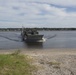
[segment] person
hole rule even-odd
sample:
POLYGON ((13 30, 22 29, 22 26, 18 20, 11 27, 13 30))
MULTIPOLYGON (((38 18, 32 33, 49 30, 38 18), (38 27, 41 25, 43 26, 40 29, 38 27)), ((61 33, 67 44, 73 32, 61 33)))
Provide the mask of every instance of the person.
POLYGON ((31 31, 31 34, 34 35, 34 31, 31 31))

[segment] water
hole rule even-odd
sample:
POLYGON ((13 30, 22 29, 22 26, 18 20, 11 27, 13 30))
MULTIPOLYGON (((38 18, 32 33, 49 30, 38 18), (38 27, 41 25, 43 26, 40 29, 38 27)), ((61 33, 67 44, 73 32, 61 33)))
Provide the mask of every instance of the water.
POLYGON ((46 38, 46 41, 42 43, 27 43, 23 41, 22 41, 21 37, 20 32, 0 32, 0 49, 19 49, 24 48, 29 49, 34 48, 39 49, 43 49, 47 48, 45 49, 54 48, 76 48, 76 31, 40 31, 40 34, 44 34, 44 38, 46 38))

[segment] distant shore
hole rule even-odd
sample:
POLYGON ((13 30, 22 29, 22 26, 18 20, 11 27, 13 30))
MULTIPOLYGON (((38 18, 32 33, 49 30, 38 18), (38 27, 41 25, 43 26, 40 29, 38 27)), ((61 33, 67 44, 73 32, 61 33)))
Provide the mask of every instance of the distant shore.
MULTIPOLYGON (((76 28, 48 28, 42 27, 44 28, 24 28, 26 29, 30 30, 28 29, 40 30, 42 30, 49 31, 47 30, 52 31, 65 31, 63 30, 67 31, 71 30, 72 31, 76 30, 76 28)), ((22 31, 22 28, 0 28, 0 31, 22 31)))

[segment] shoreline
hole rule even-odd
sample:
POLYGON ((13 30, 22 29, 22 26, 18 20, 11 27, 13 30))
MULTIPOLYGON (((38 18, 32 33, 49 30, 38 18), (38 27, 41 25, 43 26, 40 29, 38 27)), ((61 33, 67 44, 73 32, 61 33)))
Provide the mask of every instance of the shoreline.
POLYGON ((13 49, 3 50, 5 49, 2 50, 1 48, 0 53, 1 55, 2 53, 5 54, 11 53, 19 50, 21 54, 27 54, 34 53, 47 54, 51 54, 49 53, 54 54, 58 54, 56 55, 61 54, 76 54, 76 48, 70 48, 72 49, 68 48, 59 48, 55 49, 57 48, 54 48, 50 49, 13 49))
POLYGON ((37 72, 36 72, 32 75, 36 74, 34 75, 76 75, 76 49, 33 49, 35 50, 31 49, 32 50, 26 49, 20 49, 22 50, 18 49, 14 49, 10 50, 0 50, 0 54, 9 54, 16 51, 20 50, 20 54, 27 55, 28 55, 28 57, 32 60, 31 64, 35 65, 37 68, 38 69, 37 72))

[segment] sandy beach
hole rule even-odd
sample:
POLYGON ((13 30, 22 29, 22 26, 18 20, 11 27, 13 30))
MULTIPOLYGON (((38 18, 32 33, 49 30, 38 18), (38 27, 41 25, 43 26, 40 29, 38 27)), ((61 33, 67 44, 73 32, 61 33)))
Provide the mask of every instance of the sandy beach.
MULTIPOLYGON (((35 50, 31 49, 32 50, 21 49, 20 52, 21 54, 28 55, 30 59, 31 58, 33 60, 31 64, 35 65, 36 67, 37 65, 38 71, 32 74, 36 75, 76 75, 76 49, 40 49, 42 50, 38 49, 33 49, 35 50)), ((0 50, 0 54, 6 54, 11 53, 17 50, 0 50)))

